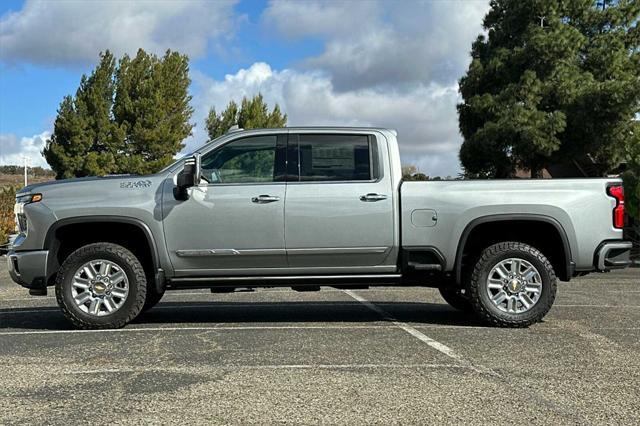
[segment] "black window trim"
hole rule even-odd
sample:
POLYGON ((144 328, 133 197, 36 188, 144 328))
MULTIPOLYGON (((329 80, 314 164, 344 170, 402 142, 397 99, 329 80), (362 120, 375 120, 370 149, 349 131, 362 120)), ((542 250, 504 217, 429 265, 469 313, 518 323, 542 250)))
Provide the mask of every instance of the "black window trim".
POLYGON ((201 155, 208 155, 223 148, 228 145, 242 140, 256 137, 275 136, 276 138, 276 150, 274 160, 274 180, 269 182, 250 182, 224 183, 209 183, 197 185, 203 187, 245 186, 266 185, 282 185, 286 183, 287 178, 286 173, 284 175, 275 173, 286 171, 286 165, 287 141, 288 133, 284 132, 280 132, 276 133, 248 135, 227 141, 201 155))
POLYGON ((367 133, 337 133, 339 132, 323 133, 305 132, 303 133, 289 133, 287 148, 287 174, 286 178, 287 184, 339 184, 376 183, 381 181, 384 176, 382 167, 380 167, 380 153, 378 141, 375 135, 367 133), (329 135, 338 136, 366 136, 369 145, 370 173, 373 179, 366 180, 324 180, 300 181, 299 146, 300 135, 310 136, 325 136, 329 135))

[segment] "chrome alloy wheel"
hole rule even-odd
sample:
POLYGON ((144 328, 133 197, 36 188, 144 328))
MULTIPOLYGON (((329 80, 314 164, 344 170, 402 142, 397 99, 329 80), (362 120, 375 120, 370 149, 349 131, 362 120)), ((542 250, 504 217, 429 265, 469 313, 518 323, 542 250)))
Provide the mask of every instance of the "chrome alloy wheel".
POLYGON ((488 276, 487 283, 487 292, 492 303, 499 309, 504 312, 511 313, 523 313, 529 311, 538 301, 541 295, 542 289, 542 279, 538 270, 529 262, 523 259, 517 258, 509 258, 501 261, 493 267, 488 276))
POLYGON ((126 301, 129 291, 129 282, 125 273, 122 268, 112 261, 102 259, 98 259, 87 262, 79 268, 74 275, 72 283, 72 296, 77 306, 85 313, 96 316, 102 316, 112 314, 123 306, 126 301))

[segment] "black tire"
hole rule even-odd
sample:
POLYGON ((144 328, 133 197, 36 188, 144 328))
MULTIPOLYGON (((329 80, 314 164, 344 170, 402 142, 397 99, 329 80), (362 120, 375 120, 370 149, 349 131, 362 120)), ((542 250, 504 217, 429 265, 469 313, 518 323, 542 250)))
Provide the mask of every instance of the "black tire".
POLYGON ((463 294, 461 289, 454 286, 447 286, 438 288, 443 299, 452 307, 463 312, 472 312, 473 310, 471 303, 466 295, 463 294))
POLYGON ((538 250, 526 244, 518 242, 501 242, 485 249, 476 263, 468 283, 469 299, 475 312, 484 320, 495 326, 504 327, 526 327, 541 320, 550 310, 555 299, 557 288, 557 279, 553 267, 545 256, 538 250), (535 267, 539 272, 542 284, 540 296, 536 304, 527 311, 518 313, 501 311, 491 300, 485 286, 490 272, 500 261, 509 258, 520 258, 525 260, 535 267))
POLYGON ((145 312, 151 309, 158 304, 164 295, 164 291, 159 293, 154 286, 150 285, 147 289, 146 299, 143 307, 141 312, 145 312))
POLYGON ((110 243, 95 243, 81 247, 70 255, 63 263, 57 276, 55 289, 57 301, 65 317, 77 327, 83 329, 107 329, 120 328, 132 321, 141 311, 146 299, 147 284, 144 269, 139 261, 132 252, 121 246, 110 243), (100 316, 91 315, 81 310, 76 304, 72 295, 72 284, 75 272, 85 263, 96 259, 104 259, 115 263, 127 276, 129 283, 129 291, 123 305, 113 313, 100 316))

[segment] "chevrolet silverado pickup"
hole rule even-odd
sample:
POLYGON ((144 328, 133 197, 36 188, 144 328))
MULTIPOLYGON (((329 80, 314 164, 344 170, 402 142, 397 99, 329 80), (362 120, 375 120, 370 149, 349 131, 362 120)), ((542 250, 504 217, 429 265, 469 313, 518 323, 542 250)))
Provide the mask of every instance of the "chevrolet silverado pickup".
POLYGON ((503 180, 403 182, 395 130, 373 128, 300 128, 231 131, 154 175, 90 177, 27 186, 18 193, 15 208, 18 234, 7 257, 12 279, 35 295, 45 295, 49 286, 55 287, 56 299, 66 317, 79 328, 120 328, 160 300, 166 290, 209 288, 213 292, 229 292, 238 289, 284 286, 300 291, 319 290, 322 285, 343 289, 385 285, 437 287, 445 300, 456 309, 472 311, 494 326, 524 327, 542 319, 554 302, 558 280, 567 281, 577 275, 629 266, 630 242, 623 241, 624 195, 620 179, 503 180))

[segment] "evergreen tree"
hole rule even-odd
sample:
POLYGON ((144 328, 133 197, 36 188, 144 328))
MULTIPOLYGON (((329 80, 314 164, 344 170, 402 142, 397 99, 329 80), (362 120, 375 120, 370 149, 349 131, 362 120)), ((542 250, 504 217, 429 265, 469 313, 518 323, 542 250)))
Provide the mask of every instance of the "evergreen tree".
POLYGON ((100 61, 97 67, 89 76, 83 75, 75 97, 67 96, 62 100, 54 126, 54 132, 46 144, 42 154, 56 173, 56 178, 68 178, 78 176, 99 175, 117 172, 117 158, 121 153, 121 142, 123 135, 117 124, 113 122, 111 114, 113 103, 115 60, 112 54, 108 51, 100 55, 100 61))
POLYGON ((56 178, 64 178, 121 173, 145 174, 157 171, 172 161, 175 154, 183 148, 182 140, 190 135, 193 125, 188 122, 193 111, 190 105, 188 67, 188 57, 169 51, 161 59, 140 49, 135 58, 131 59, 125 55, 117 64, 112 54, 108 51, 100 55, 100 63, 88 77, 83 75, 75 97, 66 96, 60 104, 54 126, 54 131, 44 148, 43 155, 56 174, 56 178))
POLYGON ((640 121, 636 121, 632 136, 627 146, 627 171, 623 174, 625 190, 625 207, 628 212, 636 221, 636 225, 640 231, 640 121))
POLYGON ((238 106, 234 101, 230 101, 226 109, 219 115, 218 115, 213 107, 210 110, 205 124, 209 136, 209 140, 212 140, 226 133, 232 126, 237 125, 238 113, 238 106))
POLYGON ((287 115, 282 113, 277 103, 271 112, 264 100, 262 95, 258 94, 251 99, 243 98, 240 109, 234 101, 230 102, 227 107, 221 114, 217 114, 214 108, 210 109, 205 125, 207 129, 210 141, 226 133, 232 126, 237 125, 241 128, 245 129, 266 128, 276 128, 285 127, 287 122, 287 115))
POLYGON ((637 25, 640 14, 640 3, 634 0, 604 1, 599 8, 593 0, 491 0, 491 8, 483 22, 488 37, 480 36, 472 45, 472 62, 467 73, 460 81, 460 91, 464 101, 458 105, 460 131, 465 139, 459 155, 465 171, 471 175, 489 177, 509 177, 519 168, 530 170, 533 177, 540 177, 542 169, 548 164, 588 153, 603 167, 597 173, 604 173, 623 159, 625 146, 630 142, 634 117, 640 110, 640 32, 637 25))
POLYGON ((117 72, 117 82, 115 94, 114 119, 125 132, 124 145, 125 156, 122 167, 129 172, 143 174, 154 172, 169 164, 173 159, 174 155, 184 147, 183 140, 190 135, 194 126, 188 122, 194 110, 189 104, 191 97, 188 93, 190 81, 188 74, 188 57, 169 51, 161 59, 140 49, 132 60, 126 54, 120 62, 117 72))

